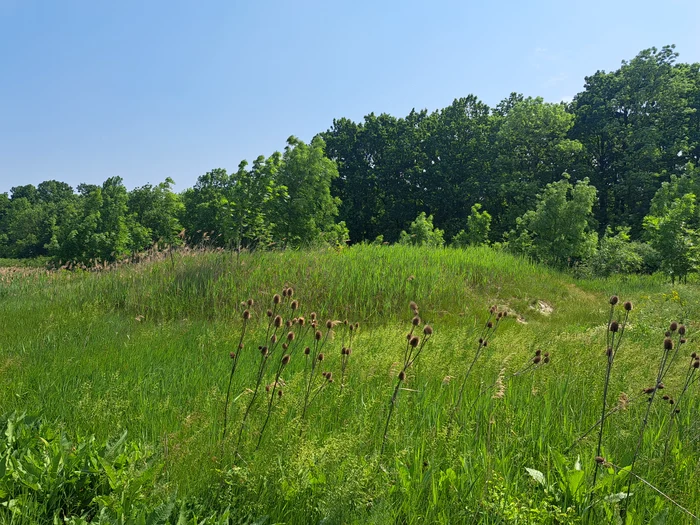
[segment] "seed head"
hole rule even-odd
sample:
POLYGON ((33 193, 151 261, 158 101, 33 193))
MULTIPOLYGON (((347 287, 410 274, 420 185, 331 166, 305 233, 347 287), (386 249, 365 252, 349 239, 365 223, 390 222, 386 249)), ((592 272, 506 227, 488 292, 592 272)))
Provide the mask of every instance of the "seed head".
POLYGON ((679 335, 684 336, 686 332, 686 328, 685 325, 681 325, 678 327, 678 331, 679 335))
POLYGON ((304 354, 308 356, 310 353, 310 347, 306 346, 304 350, 304 354))
POLYGON ((483 338, 479 338, 479 344, 482 345, 483 345, 484 341, 484 339, 483 338))
POLYGON ((618 332, 619 328, 619 323, 616 321, 612 321, 609 328, 612 333, 618 332))
POLYGON ((238 349, 240 350, 244 348, 244 344, 241 342, 240 344, 239 342, 238 349))
POLYGON ((281 316, 277 315, 274 319, 274 326, 277 328, 281 327, 283 323, 283 320, 281 316))
POLYGON ((670 405, 672 405, 676 402, 672 399, 668 399, 670 400, 668 401, 670 405))
POLYGON ((292 310, 296 310, 298 308, 299 304, 297 300, 293 300, 290 305, 292 310))
POLYGON ((532 361, 533 361, 534 364, 539 364, 541 360, 541 356, 538 355, 534 357, 532 361))
POLYGON ((614 306, 615 305, 619 302, 619 297, 615 295, 614 295, 610 297, 609 303, 614 306))
POLYGON ((266 312, 267 317, 272 317, 273 313, 272 310, 268 309, 266 312))
POLYGON ((310 318, 312 321, 316 320, 317 316, 316 312, 311 312, 310 317, 310 318))
POLYGON ((323 361, 324 359, 324 355, 321 351, 321 353, 319 353, 317 357, 318 361, 323 361))
POLYGON ((289 328, 293 325, 293 321, 289 319, 285 322, 285 326, 288 328, 289 328))
POLYGON ((251 297, 249 300, 248 298, 247 305, 248 307, 252 307, 254 305, 254 301, 251 297))
POLYGON ((333 376, 332 372, 328 371, 330 372, 326 372, 326 378, 329 382, 333 380, 333 376))
POLYGON ((236 355, 235 352, 230 352, 230 357, 231 359, 235 359, 236 355))
POLYGON ((679 344, 684 344, 688 341, 684 338, 680 338, 679 340, 679 344))
POLYGON ((696 369, 700 368, 700 360, 696 359, 693 363, 692 367, 696 369))
POLYGON ((695 352, 694 351, 691 355, 691 359, 696 359, 694 358, 698 357, 697 353, 695 352))
POLYGON ((350 356, 352 351, 352 349, 351 348, 347 348, 346 353, 347 356, 350 356))
POLYGON ((305 324, 305 318, 303 317, 299 317, 297 321, 300 326, 304 326, 305 324))
POLYGON ((277 343, 278 339, 276 334, 273 334, 271 337, 271 343, 273 344, 277 343))
POLYGON ((289 346, 286 342, 282 344, 282 346, 283 350, 287 350, 289 346))
POLYGON ((406 376, 404 371, 402 370, 401 370, 398 375, 398 377, 400 381, 404 381, 406 376))
POLYGON ((243 319, 246 320, 250 319, 250 311, 246 309, 243 313, 243 319))
POLYGON ((489 329, 493 327, 493 323, 492 321, 488 321, 487 324, 487 328, 489 328, 489 329))
POLYGON ((413 316, 412 322, 413 326, 417 326, 419 325, 421 321, 419 317, 420 316, 415 316, 414 318, 413 316))
POLYGON ((341 355, 344 355, 342 356, 346 355, 346 348, 344 347, 342 347, 341 351, 341 355))
POLYGON ((488 341, 486 340, 484 340, 482 345, 483 347, 487 347, 488 345, 488 341))
POLYGON ((673 340, 668 337, 664 339, 664 349, 668 351, 672 349, 673 347, 673 340))
POLYGON ((333 323, 330 319, 326 321, 326 328, 330 330, 333 326, 333 323))
POLYGON ((613 352, 613 348, 612 347, 608 347, 606 351, 606 354, 608 357, 612 356, 613 352))
POLYGON ((624 309, 629 312, 630 311, 633 309, 633 306, 631 302, 630 301, 626 301, 624 304, 624 309))
POLYGON ((541 351, 539 348, 537 351, 536 349, 535 356, 540 356, 542 352, 541 351))
POLYGON ((605 463, 605 459, 601 456, 596 456, 595 458, 595 462, 598 464, 602 464, 605 463))
POLYGON ((674 322, 671 323, 669 328, 671 332, 675 332, 678 328, 678 323, 674 321, 674 322))
POLYGON ((658 383, 657 386, 658 389, 664 389, 665 387, 666 386, 662 383, 658 383))
POLYGON ((283 392, 282 390, 278 390, 277 394, 279 399, 280 398, 283 396, 283 392))
POLYGON ((355 322, 354 326, 355 330, 358 330, 360 326, 360 323, 359 322, 355 322))
POLYGON ((282 361, 281 361, 283 366, 285 366, 289 363, 291 358, 289 354, 287 354, 283 356, 282 361))
POLYGON ((416 347, 417 347, 419 343, 419 339, 417 336, 413 336, 409 342, 410 345, 415 348, 416 347))
POLYGON ((666 331, 664 335, 666 336, 664 337, 669 337, 671 336, 671 332, 670 331, 666 331))
POLYGON ((267 346, 263 346, 260 350, 260 351, 263 356, 267 356, 269 351, 267 346))
POLYGON ((416 311, 418 310, 418 306, 414 301, 410 301, 409 306, 411 310, 416 311))
POLYGON ((315 338, 318 342, 322 337, 322 335, 321 331, 317 330, 315 333, 315 338))
POLYGON ((293 341, 295 338, 295 333, 291 331, 287 333, 287 340, 289 341, 293 341))
POLYGON ((668 395, 664 395, 662 399, 668 401, 670 400, 670 397, 668 395))
POLYGON ((279 294, 275 294, 273 297, 273 304, 277 305, 278 304, 281 302, 281 298, 279 294))
POLYGON ((548 364, 550 361, 550 357, 547 355, 546 354, 543 360, 543 363, 546 364, 548 364))
POLYGON ((433 334, 433 328, 429 325, 425 325, 424 329, 423 330, 424 335, 429 336, 433 334))

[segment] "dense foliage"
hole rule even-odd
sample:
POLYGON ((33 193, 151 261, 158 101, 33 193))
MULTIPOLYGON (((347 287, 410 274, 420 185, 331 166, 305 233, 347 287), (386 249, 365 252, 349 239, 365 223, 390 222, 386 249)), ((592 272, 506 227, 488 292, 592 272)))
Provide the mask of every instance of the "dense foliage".
POLYGON ((24 258, 45 255, 61 260, 111 260, 128 256, 156 243, 171 246, 184 242, 236 248, 276 246, 289 247, 369 241, 406 242, 412 223, 430 220, 449 245, 500 243, 557 266, 573 265, 593 271, 665 271, 676 280, 695 269, 697 166, 700 155, 700 64, 678 63, 673 46, 645 50, 613 72, 599 71, 585 79, 585 88, 569 103, 552 103, 514 93, 492 108, 471 94, 438 111, 413 111, 405 117, 369 114, 359 123, 342 117, 307 144, 291 136, 283 153, 259 157, 249 166, 244 160, 233 174, 217 168, 201 176, 194 187, 179 194, 172 193, 172 180, 127 191, 119 178, 110 178, 101 186, 81 184, 76 190, 57 180, 12 188, 10 195, 0 195, 0 257, 24 258), (614 260, 618 249, 637 254, 625 262, 614 260), (625 232, 616 236, 613 251, 609 232, 625 232))

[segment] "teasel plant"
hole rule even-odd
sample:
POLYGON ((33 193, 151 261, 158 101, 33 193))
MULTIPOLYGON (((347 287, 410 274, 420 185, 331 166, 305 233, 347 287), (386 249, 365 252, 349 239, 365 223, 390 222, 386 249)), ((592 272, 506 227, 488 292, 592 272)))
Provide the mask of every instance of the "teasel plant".
POLYGON ((325 324, 326 330, 325 336, 318 328, 318 321, 315 313, 312 313, 312 327, 315 329, 314 334, 313 349, 310 347, 305 348, 306 361, 305 370, 307 370, 306 376, 306 384, 303 404, 301 417, 300 436, 303 434, 304 424, 308 408, 312 399, 311 396, 314 388, 318 370, 325 358, 324 350, 327 342, 331 336, 333 329, 339 322, 328 319, 325 324), (310 365, 310 372, 308 370, 310 365))
POLYGON ((463 377, 461 385, 459 390, 457 399, 452 407, 448 423, 448 436, 450 431, 451 425, 459 410, 463 399, 464 393, 468 380, 477 360, 486 348, 496 333, 501 322, 507 315, 507 311, 499 311, 495 305, 489 309, 489 315, 483 327, 478 340, 477 348, 471 361, 463 377))
MULTIPOLYGON (((642 421, 636 448, 632 460, 629 471, 629 477, 626 494, 621 514, 624 515, 629 504, 629 500, 635 464, 642 446, 645 430, 648 423, 649 416, 653 402, 658 391, 664 388, 662 379, 668 371, 674 359, 678 352, 678 347, 685 343, 686 339, 680 334, 681 330, 685 336, 685 327, 674 321, 670 325, 669 330, 665 333, 665 337, 663 341, 663 352, 660 358, 656 381, 653 387, 649 387, 644 391, 649 395, 647 408, 644 417, 642 421), (674 345, 673 336, 678 332, 676 344, 674 345), (674 347, 676 350, 671 357, 674 347)), ((670 396, 666 397, 672 406, 674 403, 670 396)))
POLYGON ((232 362, 227 391, 224 410, 223 425, 222 440, 225 439, 227 431, 228 415, 228 411, 233 380, 237 367, 241 352, 244 347, 244 341, 247 325, 251 315, 250 309, 254 304, 253 299, 249 299, 245 304, 247 307, 243 312, 242 316, 243 322, 239 341, 235 351, 230 353, 230 355, 232 362))
MULTIPOLYGON (((700 367, 700 356, 695 352, 693 352, 690 357, 690 362, 685 377, 683 388, 674 403, 671 403, 672 399, 666 399, 671 406, 671 409, 664 451, 664 465, 666 460, 669 446, 672 434, 672 430, 676 417, 681 411, 680 406, 689 388, 697 379, 697 372, 700 367)), ((681 326, 679 329, 679 335, 683 328, 683 337, 685 334, 685 327, 681 326)))
POLYGON ((397 381, 392 395, 390 400, 388 412, 384 430, 380 455, 381 457, 384 452, 388 435, 389 424, 397 401, 398 395, 402 385, 406 379, 406 373, 408 369, 412 367, 420 355, 433 334, 433 328, 426 323, 423 328, 423 339, 414 333, 420 326, 422 322, 417 304, 411 300, 409 305, 414 315, 412 319, 410 332, 406 335, 406 345, 403 357, 403 365, 397 376, 397 381))
MULTIPOLYGON (((270 394, 268 402, 266 417, 260 431, 259 438, 256 447, 256 451, 260 446, 261 442, 272 412, 275 399, 281 399, 283 395, 283 391, 281 387, 281 376, 283 371, 290 361, 293 355, 308 332, 310 325, 307 325, 304 317, 296 317, 286 323, 286 325, 289 330, 286 337, 286 342, 282 344, 282 348, 285 353, 281 357, 275 374, 273 383, 266 388, 270 394), (299 336, 292 328, 296 328, 300 333, 299 336)), ((290 308, 292 313, 298 310, 299 306, 298 301, 294 300, 290 302, 290 308)))
MULTIPOLYGON (((601 457, 602 444, 606 417, 607 415, 607 399, 613 363, 621 344, 633 306, 631 302, 627 301, 623 303, 624 316, 621 322, 620 318, 614 319, 616 307, 619 303, 619 297, 614 295, 609 298, 610 309, 606 332, 606 352, 607 362, 602 404, 602 414, 600 420, 600 425, 595 457, 601 457)), ((596 462, 596 466, 594 471, 592 487, 595 489, 600 463, 596 462)))
POLYGON ((345 380, 346 372, 352 350, 353 335, 359 330, 359 323, 349 323, 346 319, 345 323, 348 328, 349 336, 348 346, 345 346, 344 341, 341 350, 341 364, 340 393, 342 393, 345 385, 345 380))
MULTIPOLYGON (((278 293, 273 296, 273 309, 267 311, 270 320, 266 331, 266 340, 258 348, 260 352, 260 361, 256 378, 256 384, 243 416, 240 427, 236 447, 236 452, 239 449, 242 437, 251 409, 257 398, 265 373, 270 358, 280 343, 280 339, 278 333, 284 325, 283 317, 276 313, 279 309, 282 299, 278 293)), ((284 292, 285 298, 287 295, 287 289, 285 288, 284 292)))

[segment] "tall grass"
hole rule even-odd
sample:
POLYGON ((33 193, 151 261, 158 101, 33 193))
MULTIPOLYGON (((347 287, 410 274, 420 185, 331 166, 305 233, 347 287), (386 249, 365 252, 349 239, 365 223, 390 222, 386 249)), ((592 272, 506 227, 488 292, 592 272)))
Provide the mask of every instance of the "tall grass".
MULTIPOLYGON (((97 273, 28 271, 0 278, 0 413, 28 411, 75 436, 95 435, 102 441, 128 431, 129 439, 149 446, 164 465, 154 491, 165 499, 171 494, 244 523, 259 520, 292 523, 574 523, 582 521, 588 501, 579 500, 577 490, 565 490, 580 456, 584 474, 593 476, 596 432, 566 451, 599 417, 607 360, 604 352, 610 294, 619 294, 635 303, 608 387, 610 399, 620 404, 657 379, 647 362, 658 362, 659 334, 675 319, 688 326, 687 352, 696 351, 700 297, 694 285, 671 287, 655 277, 584 282, 487 248, 427 250, 398 247, 355 247, 339 251, 241 254, 240 261, 226 252, 176 254, 174 267, 166 260, 97 273), (304 312, 317 311, 320 320, 361 320, 363 328, 353 336, 352 362, 341 381, 328 384, 306 409, 304 432, 300 437, 302 400, 308 387, 305 359, 300 349, 281 370, 280 351, 262 383, 284 381, 284 393, 268 411, 269 396, 259 396, 252 404, 237 456, 233 431, 222 441, 223 414, 232 364, 230 354, 239 352, 242 325, 240 301, 255 298, 246 328, 245 341, 269 340, 267 310, 272 294, 292 285, 304 312), (412 300, 421 305, 421 319, 436 329, 417 366, 406 368, 392 418, 387 419, 387 393, 395 388, 406 340, 407 304, 412 300), (483 350, 464 387, 460 427, 448 435, 445 425, 492 304, 507 312, 496 337, 483 350), (554 356, 546 368, 521 371, 537 349, 554 356), (542 472, 545 485, 532 479, 526 468, 542 472)), ((691 388, 683 395, 683 410, 674 417, 671 444, 664 464, 664 445, 669 414, 667 405, 652 405, 642 448, 634 472, 692 511, 700 506, 698 393, 691 388)), ((610 416, 616 439, 605 439, 602 455, 617 466, 631 465, 646 405, 631 403, 610 416)), ((227 416, 229 428, 238 430, 258 379, 260 352, 246 345, 233 376, 227 416)), ((690 523, 687 516, 655 492, 634 483, 627 519, 640 524, 666 512, 668 523, 690 523)), ((686 382, 686 355, 664 380, 666 392, 681 393, 686 382)), ((324 367, 340 379, 344 356, 339 338, 325 354, 324 367)), ((625 491, 628 478, 609 469, 599 474, 611 494, 625 491)), ((313 347, 314 331, 299 334, 298 348, 313 347)), ((617 504, 604 501, 596 504, 609 510, 617 504)))

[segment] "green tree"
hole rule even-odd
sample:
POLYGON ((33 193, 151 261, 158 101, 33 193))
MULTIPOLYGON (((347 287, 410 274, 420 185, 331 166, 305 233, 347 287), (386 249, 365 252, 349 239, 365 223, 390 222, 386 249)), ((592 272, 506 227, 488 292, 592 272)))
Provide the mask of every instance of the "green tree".
POLYGON ((567 176, 561 180, 548 184, 542 194, 538 196, 538 202, 535 209, 527 212, 517 220, 516 227, 507 237, 507 247, 516 252, 527 254, 538 260, 554 266, 570 266, 576 262, 589 257, 594 253, 597 242, 597 234, 592 227, 593 218, 592 211, 596 196, 596 190, 586 178, 572 186, 567 176))
POLYGON ((472 206, 470 215, 467 219, 467 230, 462 230, 453 238, 453 245, 460 247, 471 246, 476 246, 488 244, 488 240, 491 222, 491 215, 486 211, 480 212, 481 205, 477 203, 472 206))
POLYGON ((179 235, 183 228, 180 222, 180 218, 184 212, 184 207, 181 197, 172 191, 174 181, 170 178, 166 178, 163 182, 155 186, 148 184, 133 190, 128 194, 128 209, 133 251, 140 251, 154 244, 177 246, 183 243, 179 235))
POLYGON ((444 232, 433 225, 433 219, 432 215, 426 217, 425 212, 421 212, 410 225, 409 232, 402 231, 399 240, 399 244, 406 245, 436 247, 440 247, 444 245, 444 232))

